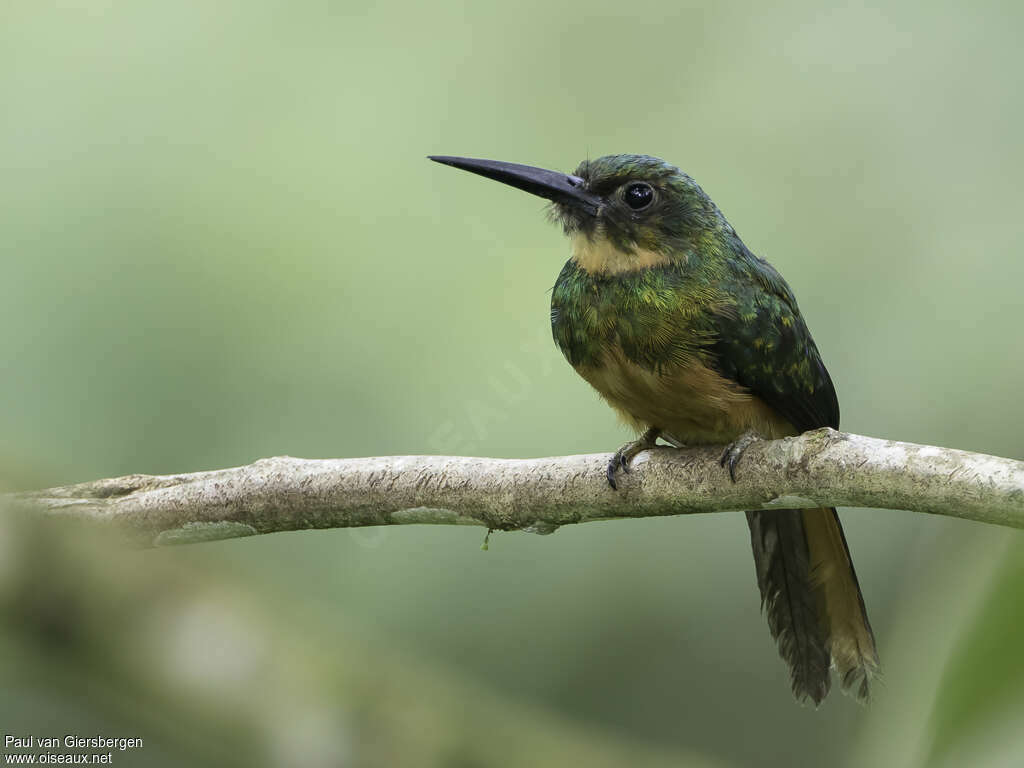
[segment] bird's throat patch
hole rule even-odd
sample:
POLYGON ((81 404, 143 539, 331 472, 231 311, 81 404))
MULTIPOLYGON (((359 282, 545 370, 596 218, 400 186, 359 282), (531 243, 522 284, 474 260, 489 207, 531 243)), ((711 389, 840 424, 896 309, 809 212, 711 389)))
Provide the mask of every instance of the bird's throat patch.
POLYGON ((668 264, 670 260, 664 253, 638 248, 629 253, 619 249, 611 240, 598 234, 592 237, 582 233, 577 233, 572 238, 572 260, 582 269, 591 274, 615 275, 668 264))

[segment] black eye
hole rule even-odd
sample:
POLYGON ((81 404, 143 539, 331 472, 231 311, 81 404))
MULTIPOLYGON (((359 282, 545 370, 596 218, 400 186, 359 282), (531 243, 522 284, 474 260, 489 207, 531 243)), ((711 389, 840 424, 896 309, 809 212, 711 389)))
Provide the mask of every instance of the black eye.
POLYGON ((645 183, 632 183, 624 190, 624 198, 627 205, 634 210, 638 211, 648 206, 653 201, 654 195, 654 191, 652 187, 645 183))

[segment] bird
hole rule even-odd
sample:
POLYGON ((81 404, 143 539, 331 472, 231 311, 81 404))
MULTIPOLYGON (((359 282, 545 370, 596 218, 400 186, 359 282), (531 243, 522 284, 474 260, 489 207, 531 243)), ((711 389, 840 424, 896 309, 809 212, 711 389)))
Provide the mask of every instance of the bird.
MULTIPOLYGON (((823 427, 838 428, 840 412, 835 387, 788 284, 775 268, 748 248, 712 200, 691 177, 667 161, 643 154, 619 154, 584 160, 572 174, 496 160, 434 155, 429 160, 489 178, 549 200, 548 215, 571 240, 571 253, 552 289, 550 320, 554 341, 572 366, 639 436, 617 450, 607 465, 607 482, 613 493, 634 457, 660 439, 674 446, 725 445, 720 464, 734 480, 745 449, 755 440, 780 438, 823 427)), ((793 696, 818 707, 830 691, 833 668, 843 691, 864 703, 879 666, 875 640, 841 523, 834 508, 746 511, 763 611, 780 655, 789 667, 793 696)))

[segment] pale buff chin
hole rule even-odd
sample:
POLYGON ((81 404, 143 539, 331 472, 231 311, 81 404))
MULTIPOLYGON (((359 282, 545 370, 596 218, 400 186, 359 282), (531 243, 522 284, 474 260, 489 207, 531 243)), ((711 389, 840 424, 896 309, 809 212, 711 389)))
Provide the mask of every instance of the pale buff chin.
POLYGON ((669 257, 660 252, 637 248, 631 253, 626 253, 619 249, 610 241, 597 232, 592 238, 580 232, 572 236, 572 260, 581 268, 591 274, 601 274, 612 275, 636 271, 669 263, 669 257))

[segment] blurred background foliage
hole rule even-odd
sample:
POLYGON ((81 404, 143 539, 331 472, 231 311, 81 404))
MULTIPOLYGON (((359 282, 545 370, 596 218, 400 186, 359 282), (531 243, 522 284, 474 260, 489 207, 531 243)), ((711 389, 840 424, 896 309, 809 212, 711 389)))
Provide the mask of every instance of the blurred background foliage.
MULTIPOLYGON (((1024 7, 1014 3, 612 2, 414 3, 157 0, 47 3, 7 0, 0 7, 0 484, 10 490, 137 472, 167 473, 237 465, 276 453, 312 457, 423 453, 531 456, 612 450, 627 434, 564 362, 548 337, 547 296, 567 249, 532 197, 427 163, 428 152, 484 156, 571 170, 583 156, 640 151, 672 159, 701 182, 754 250, 775 262, 795 290, 839 389, 845 429, 1022 458, 1021 233, 1019 210, 1024 113, 1019 36, 1024 7)), ((480 530, 420 527, 283 534, 178 549, 126 552, 8 515, 0 527, 0 718, 6 733, 94 732, 147 739, 143 751, 114 756, 119 765, 760 765, 1002 765, 1023 763, 1024 544, 1017 532, 905 513, 851 509, 843 515, 881 651, 885 677, 867 710, 835 693, 819 711, 796 706, 761 615, 743 517, 723 515, 588 525, 547 537, 497 533, 482 553, 480 530)))

